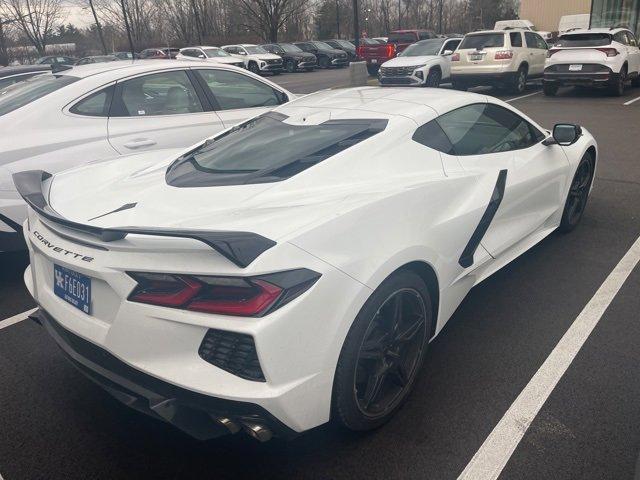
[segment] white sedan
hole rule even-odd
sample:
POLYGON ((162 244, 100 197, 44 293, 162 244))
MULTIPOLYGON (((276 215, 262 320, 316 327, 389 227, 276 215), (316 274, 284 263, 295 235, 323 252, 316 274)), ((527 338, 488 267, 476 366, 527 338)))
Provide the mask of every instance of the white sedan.
POLYGON ((93 162, 147 150, 187 147, 257 114, 263 113, 289 100, 293 95, 275 84, 243 69, 194 61, 147 60, 115 62, 83 66, 57 73, 40 75, 0 91, 0 219, 0 252, 24 248, 19 229, 26 215, 25 206, 13 186, 11 173, 39 167, 53 173, 88 162, 93 162))
POLYGON ((120 400, 201 439, 243 430, 262 441, 276 435, 287 437, 335 419, 351 430, 369 430, 389 420, 407 397, 421 368, 430 339, 439 333, 471 288, 557 230, 568 232, 578 225, 587 204, 597 160, 597 144, 588 132, 573 124, 556 125, 552 134, 511 106, 490 96, 444 90, 361 88, 314 93, 247 121, 175 157, 161 159, 154 153, 52 175, 41 170, 16 173, 14 181, 30 208, 24 231, 32 263, 25 273, 26 285, 40 307, 37 317, 62 350, 78 367, 120 400))

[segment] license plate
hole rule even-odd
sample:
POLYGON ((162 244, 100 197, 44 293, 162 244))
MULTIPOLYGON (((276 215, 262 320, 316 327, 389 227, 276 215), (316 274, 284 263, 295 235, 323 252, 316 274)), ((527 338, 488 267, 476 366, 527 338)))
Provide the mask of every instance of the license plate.
POLYGON ((573 65, 569 65, 569 71, 581 71, 583 66, 581 65, 583 64, 571 64, 573 65))
POLYGON ((54 294, 85 313, 91 315, 91 278, 67 268, 54 264, 54 294))
POLYGON ((371 59, 371 63, 373 64, 377 64, 378 62, 378 60, 376 59, 371 59))
POLYGON ((470 55, 469 58, 472 61, 478 61, 482 60, 482 55, 470 55))

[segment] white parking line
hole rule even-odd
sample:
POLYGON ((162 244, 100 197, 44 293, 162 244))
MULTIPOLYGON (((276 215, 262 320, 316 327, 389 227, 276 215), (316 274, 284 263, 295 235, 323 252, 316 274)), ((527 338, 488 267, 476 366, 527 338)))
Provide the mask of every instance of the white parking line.
POLYGON ((537 91, 535 92, 518 97, 512 98, 513 99, 504 100, 507 102, 512 102, 518 100, 536 95, 540 93, 541 93, 541 91, 537 91))
POLYGON ((457 480, 493 480, 497 479, 537 414, 582 347, 612 301, 628 277, 640 260, 640 239, 639 237, 610 274, 578 316, 551 353, 487 438, 457 480))
POLYGON ((628 101, 623 104, 625 106, 629 105, 635 102, 640 100, 640 97, 638 97, 633 99, 629 101, 628 101))
MULTIPOLYGON (((20 313, 14 316, 8 318, 4 320, 0 320, 0 330, 8 327, 15 324, 27 319, 29 315, 30 315, 38 309, 33 307, 33 309, 20 313)), ((0 480, 2 480, 1 476, 0 480)))

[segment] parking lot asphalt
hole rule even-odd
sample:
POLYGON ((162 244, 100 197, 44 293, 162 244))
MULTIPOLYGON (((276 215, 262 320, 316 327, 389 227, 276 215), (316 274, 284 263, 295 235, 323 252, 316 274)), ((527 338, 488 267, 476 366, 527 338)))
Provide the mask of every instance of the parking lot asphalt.
MULTIPOLYGON (((370 434, 350 434, 328 424, 288 442, 276 439, 262 445, 241 434, 200 443, 167 426, 124 407, 69 366, 41 328, 28 320, 4 328, 0 320, 0 475, 6 480, 38 479, 213 478, 354 479, 358 478, 451 479, 457 478, 640 233, 640 101, 624 105, 640 95, 640 89, 632 89, 621 99, 600 93, 562 90, 556 98, 544 97, 534 85, 513 104, 547 127, 559 122, 577 122, 589 130, 599 142, 598 168, 594 188, 581 225, 569 235, 554 234, 475 288, 430 347, 425 367, 407 404, 389 424, 370 434)), ((549 396, 502 471, 499 479, 633 479, 640 448, 640 379, 638 373, 640 334, 640 270, 636 268, 622 287, 576 357, 549 396)), ((22 270, 28 260, 19 254, 0 257, 0 319, 10 317, 33 306, 22 284, 22 270)), ((334 87, 346 70, 318 72, 326 75, 320 88, 334 87)), ((276 81, 302 82, 306 74, 276 77, 276 81)), ((298 94, 313 87, 284 85, 298 94)))

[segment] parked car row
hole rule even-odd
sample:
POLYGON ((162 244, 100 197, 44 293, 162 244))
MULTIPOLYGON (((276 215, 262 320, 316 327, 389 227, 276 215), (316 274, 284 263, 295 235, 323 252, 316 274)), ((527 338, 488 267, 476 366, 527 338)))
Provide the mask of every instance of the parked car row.
MULTIPOLYGON (((627 28, 573 29, 562 34, 551 48, 540 33, 531 29, 509 28, 473 32, 459 38, 421 40, 411 44, 393 43, 391 35, 387 46, 361 47, 362 56, 366 58, 370 73, 376 70, 379 61, 385 60, 378 73, 379 84, 389 86, 422 86, 437 87, 442 80, 450 79, 454 89, 465 90, 470 87, 487 85, 507 88, 515 93, 523 92, 529 79, 542 79, 545 95, 554 96, 561 86, 577 86, 606 87, 613 95, 622 95, 627 85, 640 86, 640 50, 636 36, 627 28)), ((409 38, 409 33, 415 38, 419 33, 415 31, 401 32, 409 38)))

